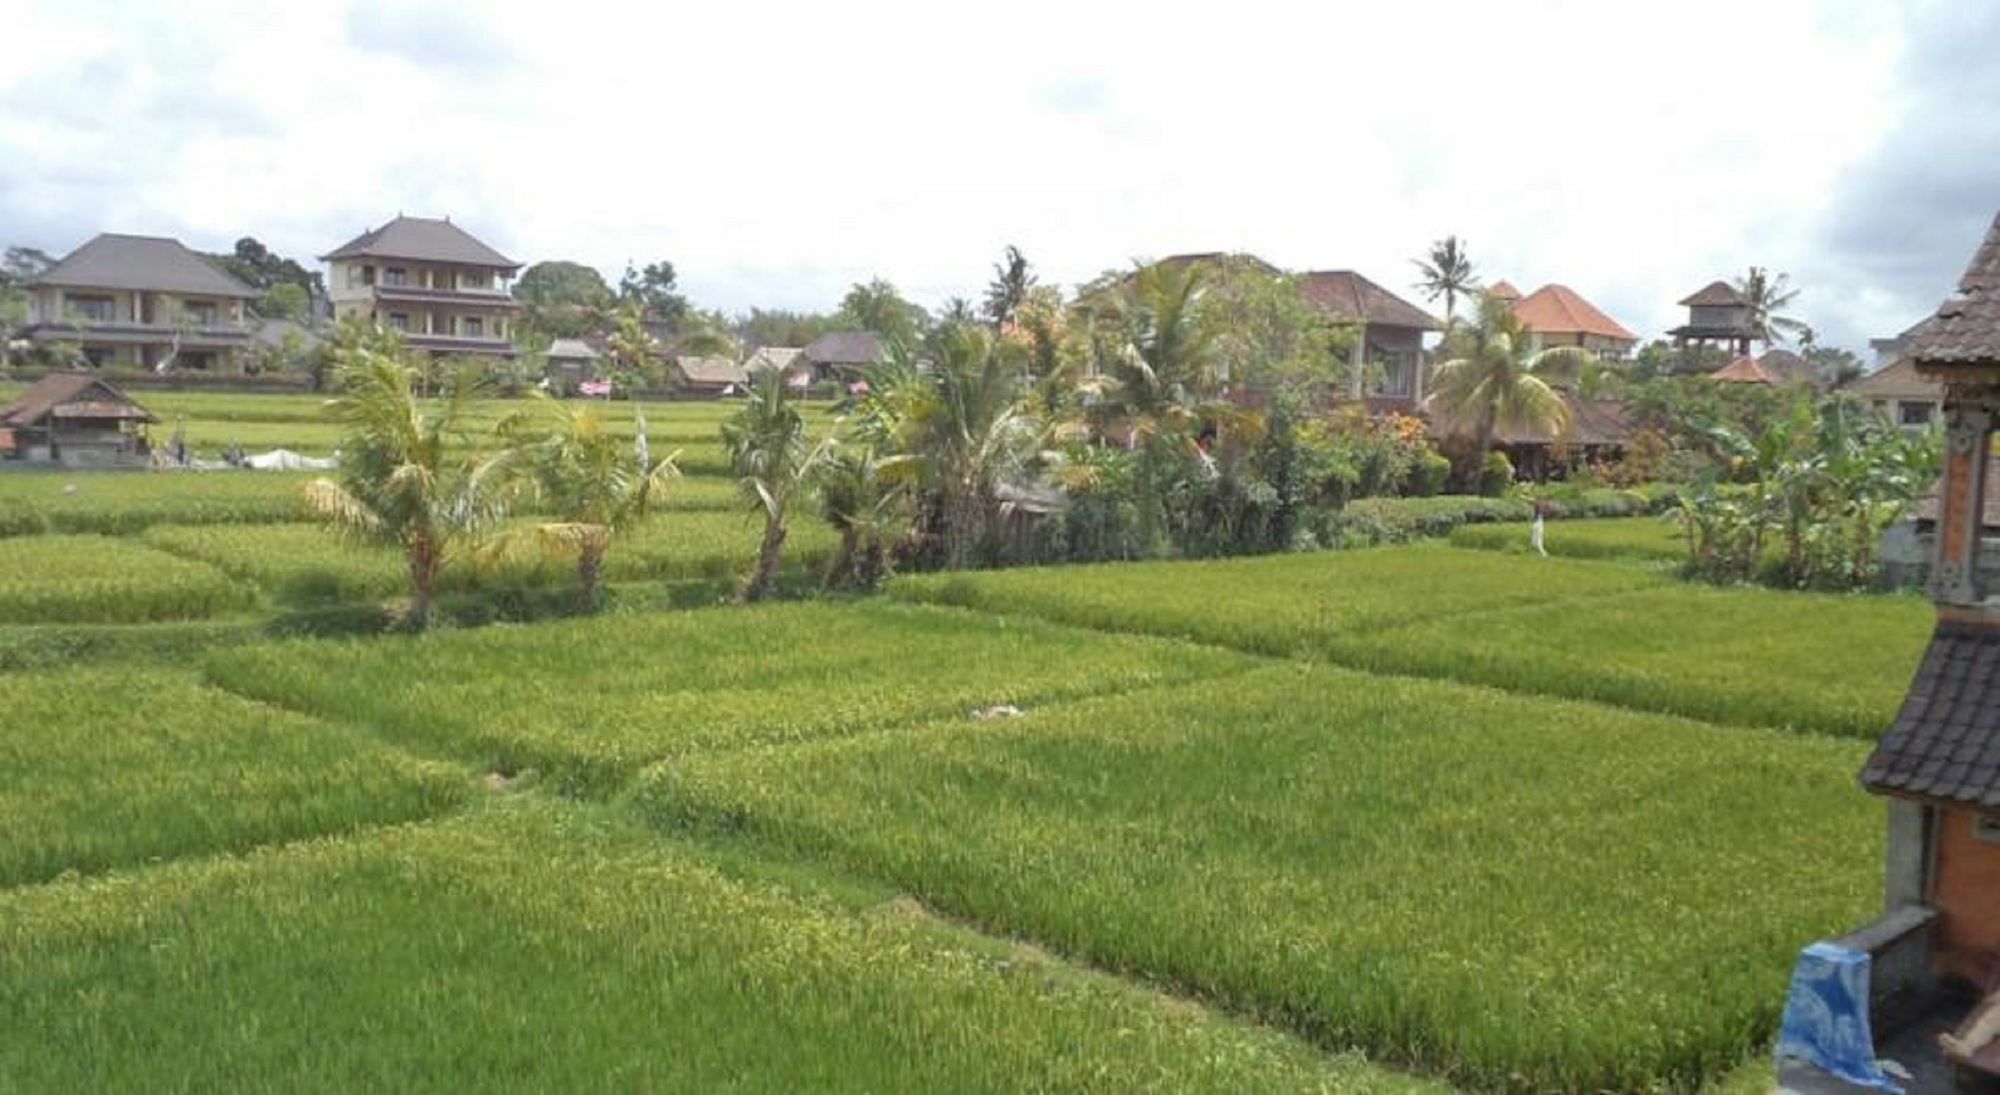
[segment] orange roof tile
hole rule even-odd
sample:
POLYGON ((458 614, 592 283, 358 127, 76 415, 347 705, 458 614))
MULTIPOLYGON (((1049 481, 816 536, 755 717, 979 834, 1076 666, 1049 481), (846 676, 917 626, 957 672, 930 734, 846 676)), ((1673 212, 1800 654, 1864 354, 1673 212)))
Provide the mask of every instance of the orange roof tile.
POLYGON ((1507 280, 1502 279, 1487 287, 1487 295, 1512 302, 1519 302, 1524 295, 1507 280))
POLYGON ((1594 335, 1605 338, 1637 342, 1637 336, 1572 290, 1560 284, 1550 283, 1514 304, 1514 314, 1528 330, 1546 334, 1575 333, 1594 335))

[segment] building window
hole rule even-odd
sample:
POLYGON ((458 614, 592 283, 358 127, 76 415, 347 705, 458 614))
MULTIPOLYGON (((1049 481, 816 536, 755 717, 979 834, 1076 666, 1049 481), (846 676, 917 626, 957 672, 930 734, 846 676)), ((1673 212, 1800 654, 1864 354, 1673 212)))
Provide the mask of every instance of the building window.
POLYGON ((433 314, 431 318, 431 333, 450 336, 453 332, 453 324, 450 316, 441 314, 433 314))
POLYGON ((80 296, 72 295, 67 297, 66 301, 70 311, 85 320, 98 323, 109 323, 115 319, 115 302, 110 296, 80 296))
POLYGON ((399 331, 409 331, 409 318, 407 314, 391 312, 388 318, 390 328, 399 331))
POLYGON ((1914 401, 1900 401, 1898 405, 1898 423, 1903 426, 1924 426, 1929 424, 1935 416, 1936 406, 1930 402, 1914 401))
POLYGON ((101 369, 109 365, 111 361, 111 352, 108 348, 100 347, 87 347, 82 350, 82 355, 87 366, 94 369, 101 369))
POLYGON ((216 324, 217 314, 216 305, 211 302, 187 302, 186 307, 187 315, 190 321, 201 327, 211 327, 216 324))
POLYGON ((468 338, 483 338, 483 320, 479 317, 466 317, 463 321, 462 334, 468 338))
POLYGON ((205 371, 212 368, 214 361, 214 355, 209 352, 183 352, 177 355, 175 362, 176 366, 184 369, 205 371))
POLYGON ((463 289, 470 289, 485 290, 491 288, 492 281, 490 272, 483 271, 461 271, 458 275, 458 288, 463 289))
POLYGON ((383 285, 391 287, 400 287, 408 284, 408 271, 402 268, 385 268, 383 276, 383 285))

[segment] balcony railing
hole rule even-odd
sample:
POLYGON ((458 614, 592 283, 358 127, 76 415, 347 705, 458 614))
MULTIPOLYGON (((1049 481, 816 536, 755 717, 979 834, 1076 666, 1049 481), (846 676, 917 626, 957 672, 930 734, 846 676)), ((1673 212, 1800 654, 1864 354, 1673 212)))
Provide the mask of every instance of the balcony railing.
POLYGON ((85 340, 129 342, 172 342, 177 336, 183 343, 200 342, 239 344, 249 339, 252 329, 246 325, 225 323, 193 324, 143 323, 128 321, 98 321, 80 318, 62 321, 31 324, 26 331, 28 338, 48 341, 85 340))

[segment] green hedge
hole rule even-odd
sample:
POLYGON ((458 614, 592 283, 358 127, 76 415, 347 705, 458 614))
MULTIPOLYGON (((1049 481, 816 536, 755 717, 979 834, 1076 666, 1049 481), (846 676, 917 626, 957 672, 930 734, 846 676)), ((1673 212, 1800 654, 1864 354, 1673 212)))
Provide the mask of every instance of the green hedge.
POLYGON ((1514 493, 1506 498, 1459 495, 1400 498, 1373 498, 1356 501, 1339 510, 1317 514, 1310 522, 1312 534, 1319 546, 1333 548, 1360 547, 1451 535, 1460 525, 1531 520, 1537 498, 1548 503, 1559 517, 1616 517, 1658 513, 1675 499, 1674 487, 1656 484, 1632 490, 1552 487, 1514 493))

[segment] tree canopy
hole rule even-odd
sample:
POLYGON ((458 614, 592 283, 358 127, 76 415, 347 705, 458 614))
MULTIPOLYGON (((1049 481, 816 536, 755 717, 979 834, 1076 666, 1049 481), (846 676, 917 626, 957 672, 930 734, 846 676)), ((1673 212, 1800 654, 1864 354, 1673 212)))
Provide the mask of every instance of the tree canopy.
POLYGON ((637 304, 648 318, 677 328, 688 310, 687 298, 677 291, 677 273, 671 261, 661 260, 637 269, 628 264, 619 284, 618 295, 623 302, 637 304))
POLYGON ((929 320, 927 313, 919 306, 905 299, 892 283, 878 277, 867 283, 854 285, 844 297, 836 319, 841 326, 871 331, 890 343, 905 346, 916 346, 929 320))

